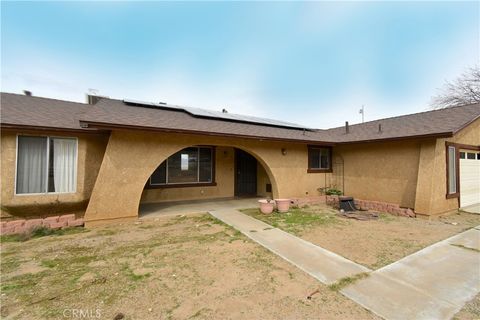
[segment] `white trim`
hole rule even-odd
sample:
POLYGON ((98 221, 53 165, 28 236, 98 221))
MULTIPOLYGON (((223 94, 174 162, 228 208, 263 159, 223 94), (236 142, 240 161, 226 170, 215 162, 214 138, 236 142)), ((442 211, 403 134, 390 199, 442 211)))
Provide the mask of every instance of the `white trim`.
POLYGON ((53 136, 42 134, 28 134, 16 133, 16 150, 15 165, 14 188, 14 196, 21 196, 19 197, 27 196, 50 195, 73 194, 77 193, 77 187, 78 163, 78 137, 66 136, 53 136), (47 163, 46 168, 47 172, 46 177, 46 192, 36 193, 17 193, 17 187, 18 153, 18 136, 35 137, 47 137, 47 163), (74 181, 74 190, 70 192, 48 192, 48 183, 49 177, 48 173, 49 167, 49 155, 50 139, 66 139, 75 140, 75 146, 74 181))

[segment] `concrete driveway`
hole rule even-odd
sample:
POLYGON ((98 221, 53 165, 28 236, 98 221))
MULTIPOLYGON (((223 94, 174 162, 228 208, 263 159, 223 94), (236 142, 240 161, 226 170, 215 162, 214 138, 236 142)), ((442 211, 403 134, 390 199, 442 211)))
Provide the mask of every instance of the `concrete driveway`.
POLYGON ((461 210, 471 213, 473 213, 480 214, 480 203, 478 203, 473 205, 461 208, 461 210))
POLYGON ((366 308, 386 319, 451 319, 463 306, 467 302, 475 297, 480 291, 480 226, 479 226, 428 247, 387 266, 372 272, 368 278, 359 281, 341 291, 345 295, 366 308))
POLYGON ((470 300, 480 292, 480 226, 474 228, 432 245, 385 267, 372 271, 347 259, 244 214, 234 209, 211 210, 210 214, 240 231, 253 240, 309 274, 325 284, 331 284, 343 278, 361 273, 369 273, 368 277, 360 280, 341 290, 343 294, 372 312, 388 320, 420 319, 450 319, 470 300))

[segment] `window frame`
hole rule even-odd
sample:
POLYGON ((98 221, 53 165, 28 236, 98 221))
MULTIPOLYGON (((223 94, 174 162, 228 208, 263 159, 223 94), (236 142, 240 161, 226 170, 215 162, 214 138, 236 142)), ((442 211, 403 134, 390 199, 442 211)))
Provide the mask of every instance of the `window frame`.
POLYGON ((65 136, 61 136, 41 134, 16 134, 16 143, 15 150, 16 148, 15 161, 14 188, 14 196, 29 196, 48 195, 52 195, 73 194, 77 193, 78 171, 78 137, 65 136), (18 153, 19 137, 45 137, 47 140, 47 146, 46 151, 47 155, 46 162, 46 181, 45 192, 29 193, 17 193, 17 186, 18 164, 18 153), (49 168, 50 154, 50 139, 70 139, 75 141, 75 147, 74 174, 75 179, 74 186, 74 190, 69 192, 49 192, 48 190, 49 176, 48 172, 49 168))
MULTIPOLYGON (((446 199, 453 198, 458 198, 459 204, 460 206, 460 150, 465 150, 461 152, 470 152, 468 151, 479 152, 480 150, 480 145, 473 145, 457 143, 446 141, 445 143, 446 171, 445 169, 446 175, 446 199), (456 193, 449 193, 449 157, 448 148, 450 147, 454 147, 456 151, 455 153, 456 177, 456 193)), ((467 156, 465 154, 465 159, 467 156)))
MULTIPOLYGON (((200 152, 200 148, 209 148, 211 151, 212 160, 211 163, 211 182, 199 182, 200 165, 198 165, 197 170, 197 182, 190 182, 186 183, 182 182, 178 183, 168 183, 168 160, 173 154, 165 159, 166 165, 166 183, 162 184, 157 183, 153 184, 151 182, 151 174, 147 181, 145 188, 148 189, 176 188, 188 187, 217 186, 216 179, 216 150, 215 146, 197 145, 199 146, 191 146, 178 151, 176 153, 188 148, 197 148, 198 156, 200 152)), ((161 165, 160 163, 155 170, 161 165)))
POLYGON ((459 186, 460 186, 459 179, 459 164, 460 154, 459 149, 455 144, 447 142, 445 150, 446 150, 446 198, 454 198, 459 197, 460 193, 459 186), (450 159, 449 155, 451 147, 454 151, 454 158, 455 164, 454 162, 455 169, 454 167, 455 173, 455 192, 450 194, 450 159))
POLYGON ((333 171, 332 164, 332 153, 333 149, 331 146, 317 145, 308 145, 307 148, 308 152, 307 153, 307 173, 330 173, 333 171), (311 159, 311 153, 313 150, 317 150, 320 149, 328 149, 329 168, 312 168, 311 159))

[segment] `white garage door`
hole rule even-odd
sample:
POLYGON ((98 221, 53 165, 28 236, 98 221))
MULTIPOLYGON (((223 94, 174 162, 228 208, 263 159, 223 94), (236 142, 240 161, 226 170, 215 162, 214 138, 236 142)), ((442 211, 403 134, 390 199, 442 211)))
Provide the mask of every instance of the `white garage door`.
POLYGON ((464 207, 480 203, 480 153, 472 151, 465 150, 461 150, 460 153, 460 207, 464 207))

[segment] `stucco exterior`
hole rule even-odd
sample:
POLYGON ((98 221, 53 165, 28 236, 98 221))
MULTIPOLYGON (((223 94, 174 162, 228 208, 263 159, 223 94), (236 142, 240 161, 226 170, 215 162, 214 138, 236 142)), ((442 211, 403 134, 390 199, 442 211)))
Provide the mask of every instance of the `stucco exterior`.
POLYGON ((421 153, 421 159, 417 189, 416 202, 415 211, 420 214, 429 215, 435 215, 450 212, 459 208, 459 198, 446 198, 446 176, 447 172, 446 159, 446 142, 450 142, 467 145, 480 146, 480 119, 478 119, 460 131, 450 138, 444 138, 422 144, 421 153))
POLYGON ((414 208, 415 204, 415 196, 419 164, 420 150, 421 142, 411 141, 406 142, 392 142, 351 144, 334 147, 334 155, 343 159, 344 181, 344 193, 359 199, 382 201, 399 204, 404 207, 414 208))
POLYGON ((2 210, 14 215, 27 217, 32 216, 43 216, 56 213, 80 210, 85 210, 98 174, 108 140, 108 134, 98 134, 72 133, 53 131, 34 131, 24 130, 20 131, 6 130, 2 130, 1 135, 1 202, 2 210), (15 195, 16 153, 17 135, 27 135, 77 138, 78 143, 77 162, 77 177, 76 192, 72 193, 65 193, 27 194, 15 195))
MULTIPOLYGON (((196 200, 222 198, 229 198, 234 197, 234 188, 235 180, 234 176, 235 148, 220 146, 215 148, 215 186, 202 186, 196 187, 192 186, 184 187, 150 188, 146 187, 143 192, 140 201, 142 203, 153 203, 188 200, 196 200)), ((266 184, 270 183, 267 173, 261 164, 257 161, 257 195, 264 197, 272 197, 271 192, 266 192, 266 184)))
POLYGON ((85 219, 87 226, 125 219, 132 219, 138 216, 140 203, 234 197, 234 175, 235 147, 252 154, 257 160, 257 192, 259 196, 277 198, 293 198, 314 197, 320 195, 318 189, 326 186, 340 188, 348 195, 359 199, 379 201, 398 204, 403 207, 414 209, 418 215, 432 215, 445 213, 458 209, 458 198, 446 199, 446 142, 480 146, 480 118, 449 138, 428 138, 386 142, 338 144, 333 147, 333 172, 308 173, 308 146, 304 143, 298 143, 178 133, 152 132, 137 130, 113 130, 109 133, 71 133, 55 131, 2 130, 1 143, 1 194, 2 208, 18 216, 44 215, 86 208, 85 219), (63 194, 14 195, 17 134, 76 137, 78 141, 77 182, 76 192, 63 194), (145 185, 153 171, 170 156, 184 148, 197 145, 216 146, 215 161, 215 186, 147 189, 145 185), (271 184, 272 193, 266 191, 266 184, 271 184))
POLYGON ((130 219, 138 217, 138 208, 146 181, 158 165, 175 152, 192 145, 211 145, 219 147, 235 147, 248 152, 255 157, 265 170, 272 185, 272 196, 276 198, 281 197, 302 197, 319 194, 317 188, 325 186, 325 176, 330 173, 307 173, 308 154, 306 145, 296 143, 268 142, 259 140, 184 134, 157 133, 123 130, 114 130, 111 134, 102 165, 85 216, 87 225, 99 223, 103 220, 122 219, 130 219), (282 155, 282 149, 286 149, 286 154, 282 155))
POLYGON ((166 188, 144 189, 140 202, 143 203, 162 202, 186 200, 194 200, 218 198, 226 198, 234 196, 234 149, 230 147, 217 147, 215 151, 215 178, 216 186, 210 186, 166 188))

